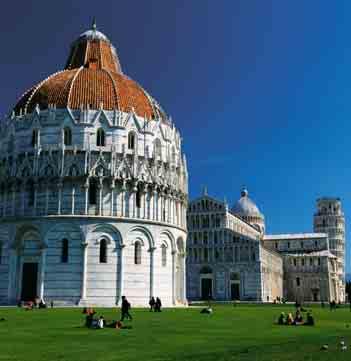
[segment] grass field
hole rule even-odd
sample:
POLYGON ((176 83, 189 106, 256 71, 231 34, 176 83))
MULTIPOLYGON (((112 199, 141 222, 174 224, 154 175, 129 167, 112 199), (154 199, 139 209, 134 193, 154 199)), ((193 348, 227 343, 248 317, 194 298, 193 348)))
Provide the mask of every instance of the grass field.
MULTIPOLYGON (((201 315, 198 308, 180 309, 168 309, 160 313, 151 313, 146 310, 138 309, 132 310, 134 321, 126 323, 132 325, 133 329, 119 330, 108 328, 101 330, 93 330, 83 327, 84 319, 80 309, 55 309, 27 311, 13 308, 0 308, 0 317, 7 320, 0 322, 0 360, 13 361, 74 361, 149 360, 157 361, 190 360, 198 361, 262 360, 272 361, 285 360, 351 360, 351 348, 342 353, 339 343, 343 336, 347 345, 351 345, 351 313, 349 309, 339 309, 335 312, 317 307, 313 308, 313 313, 316 320, 316 327, 298 326, 280 326, 273 324, 281 311, 289 312, 294 310, 292 306, 260 306, 240 305, 236 307, 228 306, 214 306, 214 313, 210 315, 201 315), (329 351, 320 351, 320 346, 329 343, 329 351)), ((119 310, 105 309, 97 309, 97 315, 103 314, 106 319, 116 319, 119 315, 119 310)))

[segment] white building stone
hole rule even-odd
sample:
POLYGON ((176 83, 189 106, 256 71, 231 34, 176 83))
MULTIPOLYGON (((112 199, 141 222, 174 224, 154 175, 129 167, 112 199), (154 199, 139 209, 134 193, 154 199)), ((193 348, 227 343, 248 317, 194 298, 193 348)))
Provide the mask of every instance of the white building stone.
POLYGON ((146 306, 151 296, 159 296, 165 306, 186 305, 185 271, 186 213, 187 206, 188 180, 186 161, 181 149, 181 137, 178 130, 159 105, 143 88, 123 74, 116 51, 106 36, 99 32, 94 24, 92 29, 84 33, 72 44, 71 51, 65 70, 52 75, 32 88, 21 97, 12 114, 1 123, 0 165, 0 302, 7 304, 36 297, 57 303, 89 305, 117 305, 125 294, 134 306, 146 306))
POLYGON ((197 300, 211 298, 218 300, 251 300, 265 302, 281 300, 304 302, 330 301, 345 302, 344 263, 344 218, 339 199, 324 198, 317 201, 318 210, 314 219, 314 227, 317 233, 266 235, 264 217, 254 202, 249 197, 245 188, 231 211, 226 203, 208 196, 207 191, 200 197, 190 202, 188 208, 188 228, 187 287, 189 300, 197 300))

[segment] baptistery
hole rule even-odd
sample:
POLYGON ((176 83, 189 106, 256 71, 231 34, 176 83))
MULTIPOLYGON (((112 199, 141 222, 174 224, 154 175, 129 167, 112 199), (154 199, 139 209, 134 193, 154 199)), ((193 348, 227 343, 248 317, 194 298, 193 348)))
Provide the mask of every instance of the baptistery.
POLYGON ((65 68, 51 75, 34 85, 19 98, 10 115, 1 121, 0 169, 0 302, 8 304, 38 298, 57 304, 72 304, 110 306, 119 304, 124 294, 134 306, 146 306, 151 296, 160 297, 165 306, 186 305, 185 281, 186 213, 188 197, 188 178, 186 160, 181 149, 181 136, 171 119, 155 99, 139 84, 124 74, 116 49, 107 37, 97 29, 95 22, 91 29, 83 33, 72 43, 65 68))

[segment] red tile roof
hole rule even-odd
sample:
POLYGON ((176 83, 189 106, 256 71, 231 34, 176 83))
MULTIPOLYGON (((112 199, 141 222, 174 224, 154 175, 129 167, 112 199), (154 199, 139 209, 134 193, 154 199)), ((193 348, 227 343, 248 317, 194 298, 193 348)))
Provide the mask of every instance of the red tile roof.
POLYGON ((123 74, 116 51, 110 42, 106 39, 79 38, 72 46, 70 54, 67 61, 65 70, 54 74, 30 89, 21 97, 14 109, 16 114, 32 112, 38 103, 40 109, 46 109, 52 103, 58 108, 80 109, 82 107, 88 107, 92 109, 99 109, 112 110, 116 109, 126 112, 134 110, 137 115, 151 119, 160 116, 164 119, 166 116, 154 100, 134 81, 123 74))

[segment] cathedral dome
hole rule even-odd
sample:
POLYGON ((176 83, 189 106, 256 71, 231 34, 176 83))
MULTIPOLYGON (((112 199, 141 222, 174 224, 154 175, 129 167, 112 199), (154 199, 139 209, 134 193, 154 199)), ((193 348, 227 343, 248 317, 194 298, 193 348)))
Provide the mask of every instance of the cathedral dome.
POLYGON ((116 50, 107 37, 102 33, 96 30, 95 22, 91 29, 81 34, 77 40, 73 42, 67 62, 64 70, 54 73, 25 92, 14 107, 14 113, 18 115, 30 113, 38 106, 42 109, 46 109, 52 106, 59 108, 81 109, 82 108, 112 110, 119 110, 123 112, 129 112, 133 111, 138 115, 148 119, 167 118, 166 114, 159 105, 139 84, 123 74, 116 50))
POLYGON ((243 189, 241 193, 241 197, 234 206, 232 210, 234 214, 237 214, 241 216, 262 216, 262 215, 257 206, 248 196, 248 192, 247 189, 243 189))

